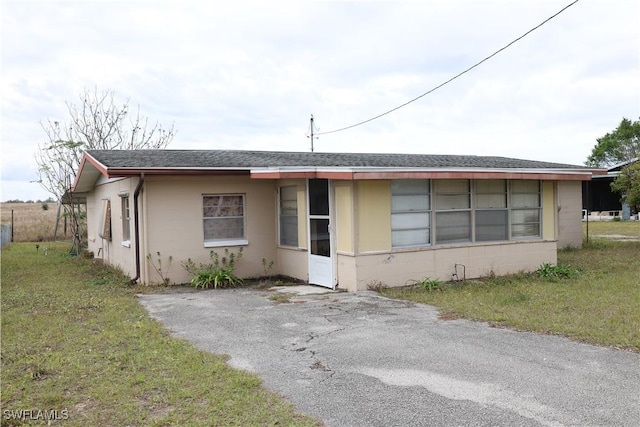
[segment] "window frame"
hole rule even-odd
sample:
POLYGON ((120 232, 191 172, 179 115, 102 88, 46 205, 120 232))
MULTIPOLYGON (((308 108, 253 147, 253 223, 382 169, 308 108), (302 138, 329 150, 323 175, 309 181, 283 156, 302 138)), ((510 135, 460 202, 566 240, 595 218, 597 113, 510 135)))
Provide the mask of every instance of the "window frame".
POLYGON ((446 183, 453 180, 431 179, 412 180, 408 179, 391 180, 390 196, 391 242, 391 250, 426 246, 465 245, 541 240, 543 225, 543 186, 541 180, 527 179, 490 178, 492 179, 455 179, 459 181, 466 181, 469 192, 448 190, 446 183), (406 201, 407 209, 399 209, 394 204, 394 196, 412 196, 410 192, 394 192, 394 187, 403 181, 428 181, 427 209, 416 209, 411 207, 420 205, 406 201), (469 230, 468 239, 444 240, 438 238, 438 218, 441 224, 447 214, 467 212, 469 230), (394 243, 394 232, 413 230, 427 230, 427 242, 413 243, 405 245, 394 243), (427 227, 398 227, 394 216, 421 213, 426 215, 427 227), (478 219, 482 220, 483 212, 501 212, 493 220, 489 218, 488 224, 478 225, 478 219), (532 224, 536 226, 537 234, 514 235, 514 229, 520 227, 525 233, 532 224), (515 222, 522 216, 519 212, 536 211, 532 217, 534 221, 515 222), (501 228, 499 236, 492 236, 486 230, 496 229, 501 228), (444 208, 440 208, 448 196, 454 196, 444 208), (463 207, 463 198, 457 196, 466 195, 468 202, 467 207, 463 207), (477 233, 484 228, 488 238, 482 237, 477 233), (501 187, 491 185, 490 181, 499 182, 501 187))
POLYGON ((433 241, 435 245, 447 245, 470 244, 474 243, 474 222, 473 195, 472 180, 468 179, 454 179, 452 180, 436 180, 435 184, 434 199, 434 205, 433 209, 434 213, 435 233, 433 241), (439 217, 442 223, 442 218, 453 216, 452 214, 457 214, 463 212, 468 213, 468 230, 467 239, 445 240, 444 242, 439 239, 439 230, 443 229, 438 227, 439 217), (438 207, 440 196, 460 196, 467 195, 467 207, 454 207, 448 206, 442 209, 438 207), (443 184, 452 182, 455 181, 466 181, 467 185, 467 192, 455 191, 442 191, 443 184))
POLYGON ((538 240, 542 238, 542 184, 540 180, 510 180, 509 185, 509 210, 510 214, 509 223, 509 239, 513 241, 538 240), (537 206, 527 206, 529 205, 515 207, 513 202, 514 196, 523 195, 530 195, 537 194, 537 206), (537 224, 537 235, 513 236, 514 225, 526 225, 529 224, 537 224), (516 215, 513 214, 516 212, 524 212, 527 211, 537 211, 537 222, 514 222, 516 215), (537 192, 515 192, 512 188, 516 182, 533 182, 537 183, 537 192))
POLYGON ((124 193, 119 195, 121 202, 121 210, 122 232, 122 245, 126 247, 131 247, 131 205, 130 200, 129 193, 124 193))
POLYGON ((248 241, 246 237, 246 193, 205 193, 201 195, 201 205, 203 241, 204 247, 211 247, 234 246, 247 245, 248 241), (213 217, 205 217, 205 198, 210 197, 238 197, 239 195, 242 199, 242 216, 234 215, 228 215, 213 217), (242 236, 237 238, 223 238, 221 239, 207 238, 206 233, 205 221, 214 221, 217 219, 228 219, 230 218, 242 218, 242 236))
POLYGON ((297 207, 298 199, 298 186, 294 184, 292 185, 283 185, 278 187, 277 197, 278 203, 278 245, 288 247, 299 247, 299 230, 298 205, 297 207), (295 226, 296 232, 295 243, 283 242, 283 231, 284 227, 283 220, 289 218, 295 218, 295 226), (283 202, 295 202, 295 214, 283 214, 283 202), (295 199, 291 199, 283 200, 283 188, 294 189, 293 194, 295 194, 295 199))
POLYGON ((402 248, 408 248, 426 246, 432 246, 433 213, 432 208, 432 188, 430 179, 408 180, 401 180, 393 180, 391 184, 391 244, 393 249, 402 248), (404 245, 394 245, 394 230, 398 236, 400 232, 412 231, 426 230, 426 242, 411 243, 404 245), (426 226, 420 227, 394 227, 394 215, 398 218, 411 215, 420 214, 420 212, 427 215, 426 226), (427 208, 423 209, 400 209, 396 206, 394 209, 394 197, 408 197, 420 198, 426 201, 427 208), (404 182, 419 182, 426 183, 426 193, 422 192, 399 192, 394 194, 394 183, 399 185, 404 182))
POLYGON ((473 206, 474 216, 473 221, 474 225, 473 232, 473 241, 477 243, 494 242, 505 242, 510 240, 510 223, 509 194, 509 180, 505 179, 490 179, 486 180, 474 180, 472 192, 473 196, 473 206), (478 213, 484 212, 501 212, 505 214, 504 233, 504 238, 478 239, 478 213), (481 196, 496 196, 501 195, 503 199, 503 206, 487 206, 479 207, 481 196), (499 180, 503 185, 503 191, 494 191, 490 189, 487 191, 479 191, 480 183, 498 182, 499 180))

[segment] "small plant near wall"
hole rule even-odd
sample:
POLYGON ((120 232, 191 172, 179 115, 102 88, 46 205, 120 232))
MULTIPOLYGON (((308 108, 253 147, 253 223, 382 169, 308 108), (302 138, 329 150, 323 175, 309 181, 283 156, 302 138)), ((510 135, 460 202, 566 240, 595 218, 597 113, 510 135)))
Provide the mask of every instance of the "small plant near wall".
POLYGON ((540 277, 546 279, 550 281, 555 281, 559 279, 574 279, 578 277, 579 273, 576 269, 568 265, 561 264, 555 265, 555 266, 549 263, 544 263, 536 270, 536 274, 540 277))
POLYGON ((406 283, 409 285, 418 286, 428 291, 441 290, 441 281, 437 279, 432 279, 427 277, 420 280, 411 279, 406 283))
POLYGON ((148 253, 146 257, 147 260, 156 272, 160 277, 163 285, 168 286, 170 283, 170 279, 168 276, 168 272, 171 266, 173 258, 170 255, 167 260, 166 267, 163 267, 163 263, 161 254, 159 251, 155 253, 157 257, 154 261, 152 254, 148 253))
POLYGON ((262 264, 264 272, 264 277, 269 279, 271 276, 270 272, 272 269, 274 265, 274 261, 272 260, 268 262, 266 258, 262 258, 262 264))
POLYGON ((373 291, 377 292, 381 292, 383 290, 388 288, 388 286, 383 282, 377 280, 373 280, 367 284, 367 289, 373 291))
POLYGON ((243 252, 241 247, 237 253, 231 252, 226 248, 222 257, 212 249, 209 256, 210 263, 196 265, 194 261, 190 259, 181 263, 182 267, 193 276, 191 282, 195 288, 201 288, 205 289, 213 287, 214 289, 220 287, 232 287, 243 283, 243 280, 235 275, 235 271, 236 265, 242 257, 243 252))

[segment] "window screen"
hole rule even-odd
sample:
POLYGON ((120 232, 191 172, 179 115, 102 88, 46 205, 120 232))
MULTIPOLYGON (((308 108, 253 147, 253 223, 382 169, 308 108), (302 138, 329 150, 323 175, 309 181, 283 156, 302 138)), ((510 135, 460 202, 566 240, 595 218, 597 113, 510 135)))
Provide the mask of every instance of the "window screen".
POLYGON ((471 211, 470 180, 443 180, 436 183, 435 203, 436 215, 436 243, 439 244, 467 242, 471 241, 471 211))
POLYGON ((430 227, 431 223, 430 202, 430 184, 429 180, 395 180, 391 182, 391 211, 392 245, 394 247, 412 246, 425 245, 430 243, 430 227))
POLYGON ((540 182, 532 180, 520 180, 518 181, 511 181, 511 237, 514 239, 523 239, 541 237, 541 203, 540 182))
POLYGON ((203 195, 203 215, 204 241, 214 241, 244 239, 244 195, 231 194, 233 195, 203 195))
POLYGON ((297 186, 293 185, 294 186, 288 186, 280 187, 279 192, 279 226, 280 244, 288 246, 298 246, 298 219, 297 196, 297 186))

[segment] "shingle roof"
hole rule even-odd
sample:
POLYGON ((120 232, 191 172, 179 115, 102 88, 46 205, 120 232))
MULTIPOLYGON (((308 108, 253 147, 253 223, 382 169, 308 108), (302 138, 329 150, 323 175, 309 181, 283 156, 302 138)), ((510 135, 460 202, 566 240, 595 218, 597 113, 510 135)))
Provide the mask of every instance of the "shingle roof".
POLYGON ((253 151, 227 150, 89 150, 89 155, 108 168, 130 168, 134 169, 157 168, 201 168, 206 169, 215 168, 236 169, 304 167, 329 167, 346 168, 363 167, 386 168, 480 168, 505 169, 590 169, 582 166, 491 156, 450 155, 400 154, 345 153, 253 151))

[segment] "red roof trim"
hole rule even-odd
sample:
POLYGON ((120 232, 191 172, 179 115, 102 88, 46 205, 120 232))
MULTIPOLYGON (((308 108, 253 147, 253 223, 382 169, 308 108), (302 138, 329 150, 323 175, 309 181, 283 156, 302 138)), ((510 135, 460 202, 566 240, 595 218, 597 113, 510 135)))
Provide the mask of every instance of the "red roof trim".
POLYGON ((582 181, 591 180, 591 175, 589 172, 583 173, 564 173, 544 172, 540 173, 530 172, 513 172, 479 171, 475 172, 467 171, 454 171, 404 172, 337 172, 328 171, 306 172, 275 172, 255 173, 251 173, 251 178, 256 179, 279 179, 302 178, 321 178, 341 180, 371 180, 394 179, 525 179, 548 180, 558 181, 559 180, 577 180, 582 181))
POLYGON ((249 171, 245 170, 229 169, 230 170, 218 169, 194 169, 172 168, 141 168, 137 169, 129 168, 108 168, 106 176, 110 178, 117 177, 133 177, 138 176, 143 173, 148 176, 159 175, 167 175, 171 176, 182 175, 186 176, 201 175, 249 175, 249 171))
POLYGON ((576 173, 572 174, 554 173, 550 172, 546 173, 524 172, 445 172, 385 172, 363 173, 354 173, 354 180, 383 179, 516 179, 555 180, 578 180, 582 181, 591 179, 591 173, 576 173))
POLYGON ((86 153, 84 153, 73 184, 71 188, 72 192, 76 190, 77 185, 80 178, 81 177, 87 163, 87 162, 94 166, 96 170, 106 177, 108 176, 105 166, 92 157, 86 153))

